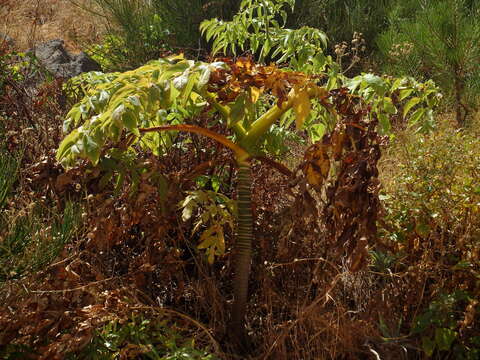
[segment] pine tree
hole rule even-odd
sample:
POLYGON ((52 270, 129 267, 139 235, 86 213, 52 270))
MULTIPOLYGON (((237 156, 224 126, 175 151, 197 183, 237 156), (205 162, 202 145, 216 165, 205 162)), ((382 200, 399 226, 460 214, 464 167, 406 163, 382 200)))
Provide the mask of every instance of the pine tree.
POLYGON ((458 125, 464 126, 468 115, 479 105, 480 79, 480 5, 477 1, 467 0, 414 0, 406 2, 395 9, 391 15, 391 25, 388 31, 381 35, 378 40, 378 44, 385 57, 389 59, 390 63, 396 65, 397 71, 413 75, 420 73, 433 78, 453 101, 458 125), (416 8, 416 12, 406 12, 407 7, 416 8))

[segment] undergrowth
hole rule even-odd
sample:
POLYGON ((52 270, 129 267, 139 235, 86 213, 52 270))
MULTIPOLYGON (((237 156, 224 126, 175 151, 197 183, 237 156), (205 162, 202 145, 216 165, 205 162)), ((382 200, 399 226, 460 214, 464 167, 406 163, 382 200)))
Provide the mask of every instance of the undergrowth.
POLYGON ((376 250, 373 264, 375 271, 385 274, 385 282, 390 282, 391 290, 385 301, 385 308, 393 311, 383 317, 389 319, 390 325, 384 325, 385 329, 396 328, 395 321, 400 327, 398 335, 404 335, 414 340, 427 356, 438 359, 447 358, 450 353, 457 359, 475 359, 480 355, 478 318, 479 312, 478 308, 480 285, 480 164, 479 160, 480 148, 478 123, 464 130, 453 130, 446 116, 440 123, 439 130, 428 136, 415 135, 409 132, 400 134, 389 148, 383 163, 384 202, 385 210, 381 225, 381 242, 376 250))
POLYGON ((167 318, 160 317, 149 319, 136 316, 121 323, 117 321, 110 322, 96 331, 90 343, 77 355, 67 356, 67 359, 97 359, 130 358, 160 360, 214 360, 218 358, 204 351, 196 349, 196 343, 194 339, 190 339, 181 333, 182 328, 179 324, 173 323, 167 318))

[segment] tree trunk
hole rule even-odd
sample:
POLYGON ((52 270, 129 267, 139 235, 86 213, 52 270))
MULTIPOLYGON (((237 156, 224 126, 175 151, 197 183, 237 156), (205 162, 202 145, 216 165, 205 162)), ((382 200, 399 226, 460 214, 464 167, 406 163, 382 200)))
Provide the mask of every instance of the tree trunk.
POLYGON ((235 246, 236 256, 235 260, 234 293, 234 300, 231 316, 233 335, 240 346, 246 343, 245 325, 245 321, 248 293, 248 284, 251 267, 251 252, 253 236, 253 227, 251 197, 251 190, 252 182, 250 164, 249 162, 243 162, 239 164, 237 183, 238 199, 238 216, 237 237, 235 246))

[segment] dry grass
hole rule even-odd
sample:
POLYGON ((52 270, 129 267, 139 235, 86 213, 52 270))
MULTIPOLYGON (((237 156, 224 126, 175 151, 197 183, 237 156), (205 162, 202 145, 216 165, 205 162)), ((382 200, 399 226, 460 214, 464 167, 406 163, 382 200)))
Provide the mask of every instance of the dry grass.
POLYGON ((63 39, 68 50, 74 51, 79 51, 84 45, 98 40, 103 31, 103 27, 99 18, 95 16, 75 5, 85 6, 89 0, 80 0, 76 1, 66 0, 0 0, 0 31, 10 36, 15 39, 16 47, 20 50, 25 50, 32 47, 35 43, 42 42, 53 39, 63 39))

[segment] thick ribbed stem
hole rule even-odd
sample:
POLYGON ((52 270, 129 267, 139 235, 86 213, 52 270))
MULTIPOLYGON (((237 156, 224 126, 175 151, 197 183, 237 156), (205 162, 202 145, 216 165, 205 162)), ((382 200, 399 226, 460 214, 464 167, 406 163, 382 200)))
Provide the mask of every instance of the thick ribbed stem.
POLYGON ((238 191, 238 218, 237 237, 235 247, 236 255, 235 262, 234 291, 234 301, 232 309, 232 325, 234 334, 239 342, 243 342, 245 338, 245 327, 244 323, 246 312, 248 293, 248 284, 251 266, 251 252, 253 236, 253 227, 251 197, 251 189, 252 183, 250 163, 245 161, 239 163, 237 191, 238 191))

